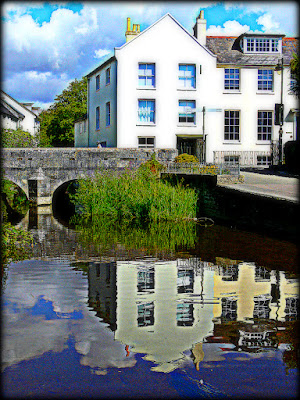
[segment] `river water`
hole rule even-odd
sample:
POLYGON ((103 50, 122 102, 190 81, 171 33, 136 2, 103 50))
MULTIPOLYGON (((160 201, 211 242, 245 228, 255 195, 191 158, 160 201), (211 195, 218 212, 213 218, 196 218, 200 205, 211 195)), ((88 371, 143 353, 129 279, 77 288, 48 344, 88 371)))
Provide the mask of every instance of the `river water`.
POLYGON ((32 257, 27 260, 11 263, 6 267, 2 298, 2 390, 4 397, 55 398, 177 398, 289 398, 297 396, 298 371, 297 362, 299 352, 297 331, 298 309, 297 248, 293 243, 217 225, 189 227, 181 237, 174 227, 152 227, 145 231, 127 231, 108 227, 82 232, 67 227, 56 220, 50 212, 33 216, 29 215, 19 224, 32 232, 35 241, 32 257))

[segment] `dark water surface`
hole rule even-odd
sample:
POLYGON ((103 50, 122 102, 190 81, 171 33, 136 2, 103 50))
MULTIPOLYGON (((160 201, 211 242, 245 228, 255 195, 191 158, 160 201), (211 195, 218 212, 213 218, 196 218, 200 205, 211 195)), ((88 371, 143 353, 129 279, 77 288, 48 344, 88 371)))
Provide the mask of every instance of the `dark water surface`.
POLYGON ((107 227, 98 232, 88 233, 84 236, 60 224, 50 215, 40 214, 33 225, 28 218, 22 221, 23 226, 30 228, 35 240, 32 259, 9 264, 6 269, 2 299, 2 392, 5 397, 53 398, 169 398, 289 398, 297 396, 298 388, 298 282, 296 274, 297 250, 295 244, 219 226, 199 227, 183 245, 176 241, 167 229, 161 235, 161 243, 145 242, 145 237, 151 237, 149 232, 139 238, 141 245, 130 246, 131 235, 125 232, 123 241, 99 243, 109 236, 107 227))

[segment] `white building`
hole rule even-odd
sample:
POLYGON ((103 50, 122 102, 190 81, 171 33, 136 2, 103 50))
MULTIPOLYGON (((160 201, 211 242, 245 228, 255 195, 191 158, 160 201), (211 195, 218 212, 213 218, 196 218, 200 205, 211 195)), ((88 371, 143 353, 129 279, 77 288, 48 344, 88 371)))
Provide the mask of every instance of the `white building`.
POLYGON ((114 55, 87 75, 88 81, 88 128, 85 140, 80 141, 88 146, 96 146, 99 142, 103 147, 134 148, 142 147, 153 148, 177 148, 179 153, 195 154, 201 161, 211 162, 239 161, 241 165, 266 165, 278 162, 278 143, 296 139, 297 99, 290 91, 291 75, 289 67, 293 52, 296 52, 297 40, 283 35, 244 34, 239 37, 206 37, 206 23, 202 10, 194 27, 193 36, 168 13, 141 33, 139 25, 134 25, 132 30, 128 18, 125 45, 114 49, 114 55), (282 123, 278 119, 278 107, 282 102, 284 106, 282 123))
POLYGON ((10 129, 15 130, 19 128, 30 133, 31 135, 35 136, 39 131, 40 126, 38 118, 40 111, 40 107, 33 107, 33 103, 21 103, 14 99, 5 92, 1 90, 1 127, 4 129, 10 129))

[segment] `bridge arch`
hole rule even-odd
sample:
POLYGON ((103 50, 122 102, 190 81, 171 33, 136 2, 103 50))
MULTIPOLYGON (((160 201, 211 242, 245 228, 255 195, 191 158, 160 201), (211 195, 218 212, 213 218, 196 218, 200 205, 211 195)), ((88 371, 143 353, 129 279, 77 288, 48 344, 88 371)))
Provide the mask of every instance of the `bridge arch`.
POLYGON ((56 189, 52 192, 52 211, 55 218, 62 223, 67 222, 70 217, 75 214, 75 206, 70 200, 68 193, 68 189, 72 189, 72 185, 74 188, 76 187, 77 179, 72 179, 63 182, 62 181, 60 185, 56 185, 56 189))
POLYGON ((25 180, 16 179, 16 177, 11 174, 8 173, 7 174, 5 170, 1 172, 3 172, 2 179, 5 180, 9 181, 13 183, 19 188, 23 191, 29 201, 29 189, 28 180, 24 179, 25 180))

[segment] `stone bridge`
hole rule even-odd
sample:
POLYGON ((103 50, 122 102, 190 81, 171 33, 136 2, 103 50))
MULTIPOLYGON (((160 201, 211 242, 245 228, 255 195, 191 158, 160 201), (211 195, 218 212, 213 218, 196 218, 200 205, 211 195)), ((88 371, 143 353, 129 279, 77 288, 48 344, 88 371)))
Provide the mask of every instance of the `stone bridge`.
POLYGON ((2 178, 12 181, 22 189, 30 200, 36 201, 37 205, 51 205, 54 193, 57 189, 67 182, 81 178, 92 176, 98 171, 105 169, 120 170, 127 167, 134 168, 150 159, 154 151, 158 160, 163 163, 173 161, 178 151, 174 149, 141 149, 93 148, 10 148, 8 149, 2 149, 2 178))

